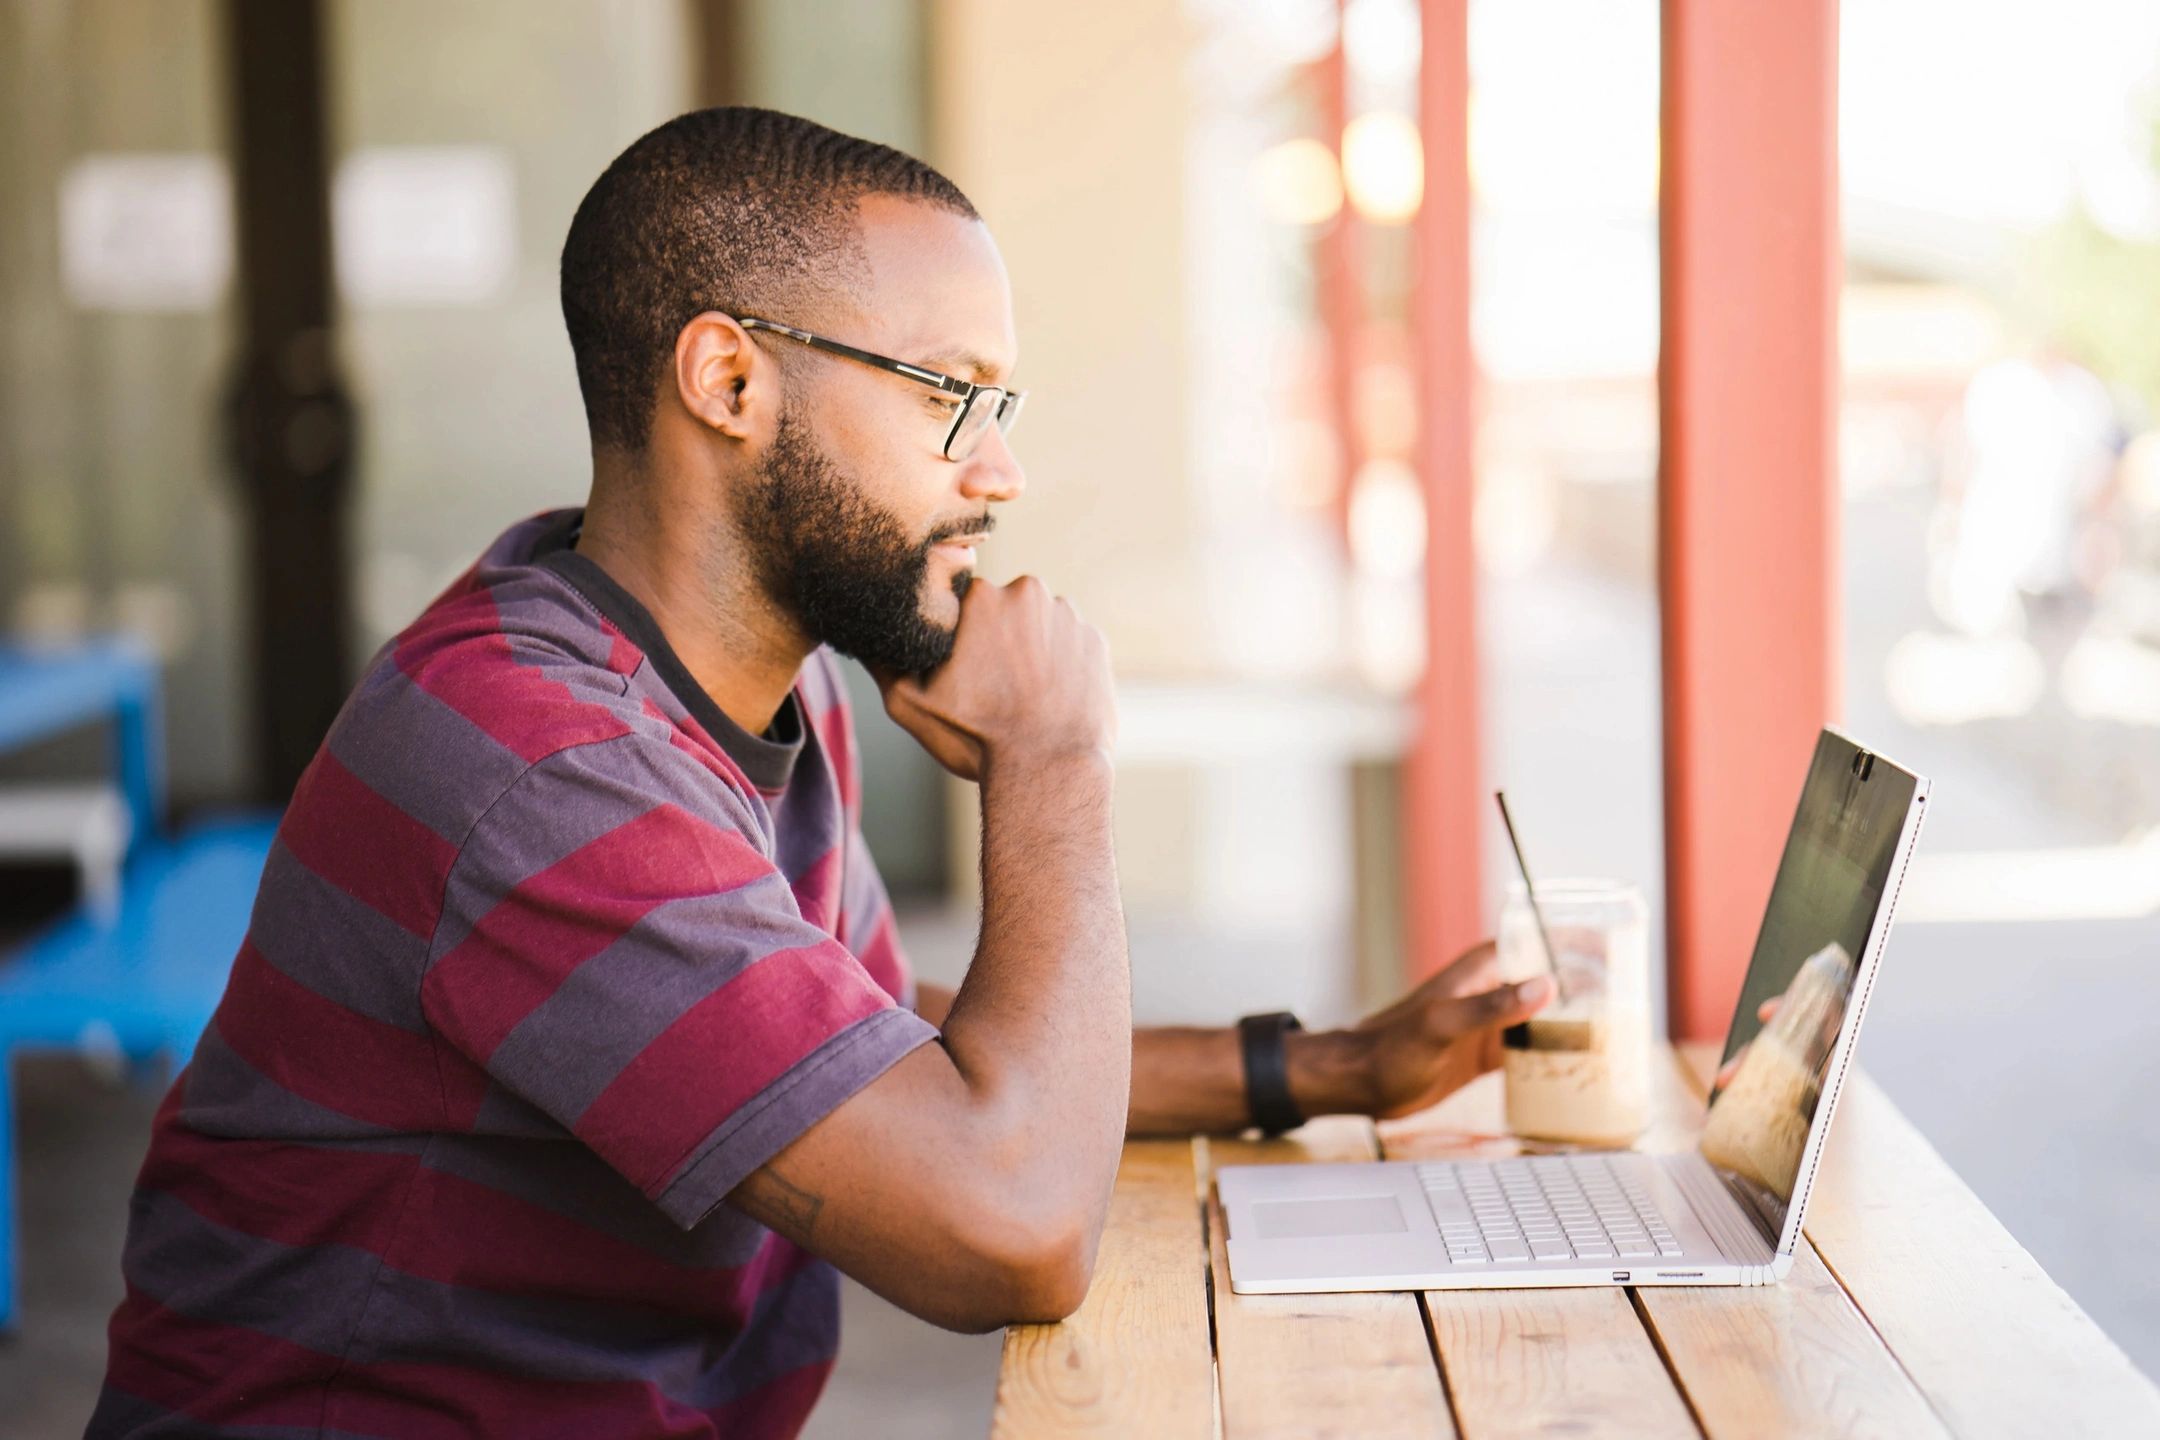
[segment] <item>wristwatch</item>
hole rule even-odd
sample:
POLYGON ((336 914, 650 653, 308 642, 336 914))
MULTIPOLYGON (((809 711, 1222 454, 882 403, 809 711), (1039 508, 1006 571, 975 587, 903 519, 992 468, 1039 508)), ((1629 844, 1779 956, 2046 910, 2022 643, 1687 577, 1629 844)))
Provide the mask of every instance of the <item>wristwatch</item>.
POLYGON ((1271 1137, 1303 1125, 1306 1119, 1290 1092, 1284 1038, 1286 1032, 1303 1029, 1300 1021, 1288 1011, 1246 1016, 1238 1021, 1248 1108, 1252 1124, 1271 1137))

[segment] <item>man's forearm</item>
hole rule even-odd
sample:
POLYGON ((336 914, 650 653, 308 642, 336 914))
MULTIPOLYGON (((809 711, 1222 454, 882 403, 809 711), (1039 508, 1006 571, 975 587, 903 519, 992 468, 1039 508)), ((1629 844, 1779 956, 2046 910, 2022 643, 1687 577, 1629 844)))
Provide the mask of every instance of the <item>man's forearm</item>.
MULTIPOLYGON (((1249 1125, 1240 1047, 1235 1029, 1197 1028, 1152 1028, 1135 1031, 1127 1130, 1131 1135, 1235 1132, 1249 1125)), ((1308 1116, 1336 1113, 1367 1113, 1371 1108, 1370 1083, 1360 1046, 1343 1032, 1292 1032, 1284 1038, 1292 1096, 1308 1116)), ((954 998, 952 990, 926 982, 917 986, 916 1011, 931 1023, 942 1025, 954 998)))
MULTIPOLYGON (((1168 1027, 1140 1029, 1133 1034, 1127 1133, 1132 1135, 1236 1132, 1250 1124, 1239 1041, 1236 1029, 1168 1027)), ((1291 1032, 1284 1037, 1291 1094, 1305 1114, 1369 1113, 1374 1104, 1365 1048, 1345 1032, 1291 1032)), ((942 1027, 956 998, 952 989, 926 982, 917 985, 915 1009, 925 1020, 942 1027)))
POLYGON ((954 1065, 1000 1125, 1039 1142, 1014 1147, 1032 1171, 1027 1182, 1066 1198, 1083 1196, 1098 1225, 1122 1142, 1131 1070, 1130 976, 1111 834, 1112 771, 1107 757, 1090 751, 1024 766, 995 761, 983 779, 983 920, 978 950, 940 1028, 954 1065))
MULTIPOLYGON (((1134 1135, 1236 1132, 1250 1125, 1239 1036, 1235 1029, 1162 1028, 1141 1030, 1134 1034, 1131 1091, 1127 1128, 1134 1135)), ((1362 1045, 1347 1032, 1295 1032, 1284 1036, 1291 1094, 1305 1115, 1369 1112, 1371 1082, 1362 1045)))

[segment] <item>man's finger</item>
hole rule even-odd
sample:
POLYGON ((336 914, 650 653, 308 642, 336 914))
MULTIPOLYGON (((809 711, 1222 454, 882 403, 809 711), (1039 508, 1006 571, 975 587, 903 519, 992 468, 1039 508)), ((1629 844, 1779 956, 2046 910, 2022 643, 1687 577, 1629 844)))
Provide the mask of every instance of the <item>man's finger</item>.
POLYGON ((1497 961, 1497 948, 1495 940, 1487 939, 1465 951, 1441 970, 1435 978, 1457 993, 1463 993, 1462 981, 1473 978, 1497 961))
POLYGON ((1747 1052, 1747 1048, 1744 1044, 1735 1055, 1720 1066, 1713 1078, 1713 1089, 1721 1089, 1730 1083, 1736 1075, 1747 1052))
POLYGON ((915 709, 922 694, 921 682, 917 677, 890 672, 878 673, 873 671, 873 677, 879 685, 882 698, 888 711, 894 711, 897 705, 915 709))
POLYGON ((1454 1033, 1458 1035, 1495 1026, 1505 1026, 1526 1020, 1550 1003, 1556 989, 1550 977, 1537 976, 1516 984, 1499 986, 1457 1002, 1451 1007, 1454 1033))

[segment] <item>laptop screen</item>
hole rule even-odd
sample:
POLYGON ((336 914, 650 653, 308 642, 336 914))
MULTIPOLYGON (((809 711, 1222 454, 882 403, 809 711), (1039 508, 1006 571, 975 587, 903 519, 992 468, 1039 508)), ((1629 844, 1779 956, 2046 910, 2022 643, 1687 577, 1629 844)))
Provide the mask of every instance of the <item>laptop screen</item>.
POLYGON ((1774 1233, 1781 1234, 1822 1096, 1826 1072, 1846 1028, 1857 971, 1892 889, 1901 833, 1922 781, 1910 773, 1827 729, 1818 741, 1725 1046, 1701 1145, 1704 1156, 1750 1200, 1774 1233))

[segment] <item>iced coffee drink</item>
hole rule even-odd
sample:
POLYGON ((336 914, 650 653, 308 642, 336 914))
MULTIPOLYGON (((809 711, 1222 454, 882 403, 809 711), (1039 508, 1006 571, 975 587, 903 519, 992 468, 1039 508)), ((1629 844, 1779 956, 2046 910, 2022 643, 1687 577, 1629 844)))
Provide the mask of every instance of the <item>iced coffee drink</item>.
POLYGON ((1628 1145, 1648 1126, 1650 1114, 1651 1019, 1649 1010, 1646 912, 1639 893, 1625 883, 1605 881, 1553 881, 1539 886, 1538 897, 1545 923, 1543 938, 1521 886, 1513 887, 1501 923, 1500 960, 1503 977, 1513 982, 1548 972, 1543 939, 1550 939, 1558 988, 1555 1001, 1528 1022, 1522 1042, 1503 1051, 1506 1121, 1516 1135, 1542 1140, 1616 1146, 1628 1145))

